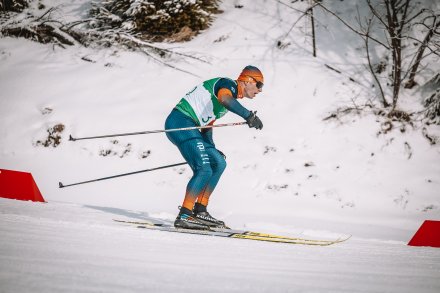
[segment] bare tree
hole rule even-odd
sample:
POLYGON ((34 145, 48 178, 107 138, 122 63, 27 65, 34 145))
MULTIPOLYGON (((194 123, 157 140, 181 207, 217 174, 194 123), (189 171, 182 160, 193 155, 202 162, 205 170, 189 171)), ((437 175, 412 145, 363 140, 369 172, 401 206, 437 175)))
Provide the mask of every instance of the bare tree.
POLYGON ((381 82, 380 82, 376 73, 373 67, 373 66, 370 55, 369 38, 372 24, 374 19, 370 18, 369 17, 366 33, 364 38, 366 51, 368 64, 369 69, 380 91, 381 95, 382 104, 385 108, 389 107, 389 104, 385 96, 385 95, 381 82))
POLYGON ((439 42, 431 44, 435 47, 437 47, 437 51, 430 49, 431 42, 435 37, 440 35, 440 14, 436 15, 432 15, 425 18, 420 24, 428 28, 428 30, 425 37, 421 43, 418 51, 416 55, 415 60, 411 67, 410 71, 410 75, 407 81, 404 86, 406 88, 412 88, 416 85, 415 78, 418 68, 425 54, 424 54, 426 49, 429 48, 433 54, 439 55, 438 48, 440 46, 439 42), (425 24, 432 19, 431 25, 425 24))
POLYGON ((368 66, 381 93, 382 98, 381 100, 384 108, 391 106, 389 115, 396 113, 396 109, 399 96, 403 81, 409 73, 409 79, 405 87, 410 87, 415 84, 414 80, 421 61, 428 55, 433 54, 439 55, 440 51, 440 47, 438 43, 440 15, 437 13, 421 6, 421 2, 413 2, 410 0, 378 0, 374 5, 371 0, 367 0, 367 4, 370 10, 370 16, 365 19, 358 18, 358 24, 360 28, 356 28, 320 2, 316 2, 317 5, 340 20, 346 26, 355 33, 363 38, 365 44, 367 56, 368 66), (391 69, 387 83, 391 85, 392 90, 391 99, 391 103, 389 102, 384 88, 373 67, 370 54, 372 42, 386 49, 391 60, 391 69), (428 29, 423 39, 413 33, 417 25, 421 25, 428 29), (377 21, 385 33, 385 39, 376 33, 378 30, 372 30, 373 21, 377 21), (421 45, 415 54, 411 54, 408 49, 408 42, 415 42, 421 45), (425 55, 426 49, 429 49, 429 53, 425 55))
MULTIPOLYGON (((315 24, 315 19, 313 13, 313 8, 317 5, 316 0, 309 0, 310 5, 309 6, 305 11, 300 10, 293 7, 292 6, 285 3, 280 0, 275 0, 279 3, 297 12, 301 13, 300 17, 296 20, 290 28, 288 32, 284 35, 284 37, 279 40, 277 46, 282 49, 283 45, 282 40, 289 35, 289 34, 300 20, 304 17, 306 16, 310 16, 312 35, 312 47, 313 57, 317 57, 316 50, 316 45, 315 24)), ((293 0, 295 1, 291 1, 291 3, 294 3, 299 1, 297 0, 293 0)))

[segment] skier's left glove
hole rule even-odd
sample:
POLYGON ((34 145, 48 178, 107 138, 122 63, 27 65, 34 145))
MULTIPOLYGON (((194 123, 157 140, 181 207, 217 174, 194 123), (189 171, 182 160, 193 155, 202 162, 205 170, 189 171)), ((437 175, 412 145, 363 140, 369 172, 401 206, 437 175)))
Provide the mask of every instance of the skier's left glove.
POLYGON ((250 128, 254 128, 262 130, 261 129, 263 128, 263 124, 262 122, 256 114, 256 111, 254 112, 251 111, 250 114, 246 120, 246 121, 250 128))

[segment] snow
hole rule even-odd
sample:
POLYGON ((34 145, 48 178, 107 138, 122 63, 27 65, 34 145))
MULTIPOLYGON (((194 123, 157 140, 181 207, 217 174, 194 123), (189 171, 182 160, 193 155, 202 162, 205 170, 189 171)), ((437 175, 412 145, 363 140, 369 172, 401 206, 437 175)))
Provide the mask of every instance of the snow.
MULTIPOLYGON (((162 65, 142 54, 114 49, 97 49, 75 46, 64 49, 15 38, 0 38, 0 168, 31 172, 47 202, 43 204, 0 199, 0 292, 97 292, 169 292, 173 291, 256 292, 438 292, 440 288, 440 250, 426 247, 407 247, 407 243, 424 220, 440 220, 440 170, 438 146, 431 146, 418 127, 406 126, 404 134, 397 128, 386 134, 380 134, 382 119, 366 112, 360 115, 347 115, 337 121, 322 121, 338 107, 352 102, 360 105, 371 97, 371 78, 359 58, 363 56, 362 42, 331 18, 317 10, 318 58, 312 58, 310 39, 304 35, 306 20, 299 22, 289 35, 284 36, 299 15, 275 1, 243 1, 241 10, 227 0, 211 28, 188 43, 158 45, 201 58, 209 63, 173 56, 167 62, 192 73, 188 74, 162 65), (181 96, 202 80, 218 76, 235 77, 249 63, 261 68, 265 76, 265 89, 253 101, 245 100, 242 104, 258 113, 264 124, 262 132, 243 126, 214 129, 216 146, 227 155, 228 166, 210 202, 210 212, 234 228, 313 238, 337 238, 343 235, 354 235, 349 241, 329 247, 310 247, 143 230, 113 222, 113 218, 144 219, 170 222, 175 218, 191 171, 185 166, 60 189, 57 182, 66 184, 177 163, 183 160, 175 147, 161 134, 72 142, 67 141, 70 133, 75 137, 161 129, 168 114, 181 96), (66 125, 58 148, 36 146, 36 141, 47 138, 47 129, 59 123, 66 125), (325 63, 344 71, 343 76, 327 69, 325 63), (282 50, 275 47, 280 39, 288 46, 282 50)), ((90 0, 44 1, 47 6, 60 4, 56 15, 66 22, 86 18, 90 0)), ((422 98, 417 90, 402 90, 402 107, 418 110, 422 98)), ((331 6, 348 17, 356 11, 352 4, 337 1, 331 6)), ((240 121, 237 116, 228 113, 220 123, 240 121)), ((440 135, 438 125, 426 126, 430 134, 440 135)), ((425 74, 418 81, 427 81, 430 75, 425 74)))
POLYGON ((147 215, 125 210, 52 202, 46 204, 14 201, 0 199, 1 224, 2 235, 7 235, 7 240, 0 243, 2 292, 184 292, 412 292, 437 292, 440 287, 438 276, 440 269, 440 255, 437 248, 408 247, 404 243, 393 241, 378 241, 355 238, 335 246, 321 247, 269 243, 245 240, 162 232, 128 227, 108 220, 112 218, 139 217, 145 219, 147 215))

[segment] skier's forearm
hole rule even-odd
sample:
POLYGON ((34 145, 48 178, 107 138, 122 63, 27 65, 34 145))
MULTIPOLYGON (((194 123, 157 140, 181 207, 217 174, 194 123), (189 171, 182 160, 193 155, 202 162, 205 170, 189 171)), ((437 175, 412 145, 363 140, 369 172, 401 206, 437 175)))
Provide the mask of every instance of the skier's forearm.
POLYGON ((251 112, 244 107, 234 98, 230 96, 223 96, 220 102, 221 102, 223 106, 230 111, 240 116, 244 119, 246 119, 250 116, 251 112))

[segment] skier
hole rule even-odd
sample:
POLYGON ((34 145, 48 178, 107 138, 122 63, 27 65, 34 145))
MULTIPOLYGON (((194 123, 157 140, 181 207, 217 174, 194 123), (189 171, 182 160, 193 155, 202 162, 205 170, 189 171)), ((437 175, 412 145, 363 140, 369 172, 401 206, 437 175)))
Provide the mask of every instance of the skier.
MULTIPOLYGON (((216 78, 205 81, 186 94, 168 116, 165 123, 165 129, 212 125, 218 119, 225 115, 229 110, 245 119, 250 128, 262 129, 263 125, 256 113, 248 110, 240 104, 237 100, 245 97, 251 99, 261 92, 264 84, 264 79, 262 73, 257 67, 249 65, 243 69, 237 80, 226 78, 216 78)), ((168 138, 179 150, 193 171, 193 175, 188 183, 184 200, 174 224, 177 228, 200 229, 209 229, 209 227, 225 227, 224 222, 212 217, 207 210, 208 201, 226 166, 225 155, 216 148, 213 139, 213 128, 208 129, 170 132, 165 133, 168 138)))

